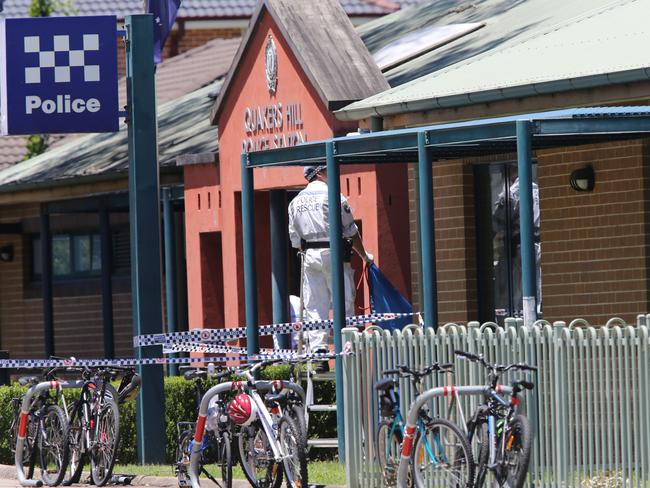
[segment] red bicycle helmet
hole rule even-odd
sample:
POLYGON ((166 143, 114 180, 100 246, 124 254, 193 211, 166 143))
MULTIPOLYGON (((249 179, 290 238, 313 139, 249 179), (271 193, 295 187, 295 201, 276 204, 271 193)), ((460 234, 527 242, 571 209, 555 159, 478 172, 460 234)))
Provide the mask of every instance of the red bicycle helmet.
POLYGON ((257 419, 257 407, 250 396, 245 393, 240 393, 229 403, 228 410, 229 416, 232 421, 238 425, 247 426, 257 419))

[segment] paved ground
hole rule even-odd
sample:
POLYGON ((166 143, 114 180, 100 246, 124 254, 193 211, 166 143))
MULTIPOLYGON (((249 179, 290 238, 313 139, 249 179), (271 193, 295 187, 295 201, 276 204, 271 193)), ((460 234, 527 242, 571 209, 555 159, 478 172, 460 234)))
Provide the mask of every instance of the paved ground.
MULTIPOLYGON (((176 478, 170 477, 137 476, 130 484, 134 486, 147 486, 153 488, 177 488, 178 486, 176 478)), ((0 488, 16 488, 22 486, 17 482, 15 469, 13 466, 0 465, 0 488)), ((235 480, 233 483, 233 488, 250 488, 249 483, 245 481, 235 480)), ((216 488, 216 485, 208 481, 202 481, 201 486, 207 488, 216 488)), ((344 488, 334 486, 326 487, 321 485, 322 488, 344 488)), ((76 486, 93 486, 91 485, 73 485, 76 486)))

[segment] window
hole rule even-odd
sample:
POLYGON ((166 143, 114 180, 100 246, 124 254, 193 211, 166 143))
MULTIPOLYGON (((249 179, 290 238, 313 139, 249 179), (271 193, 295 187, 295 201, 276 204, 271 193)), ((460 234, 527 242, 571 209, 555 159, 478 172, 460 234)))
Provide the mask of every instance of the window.
MULTIPOLYGON (((481 321, 496 321, 500 323, 507 317, 522 317, 522 300, 519 216, 519 183, 516 164, 505 164, 475 165, 478 277, 479 315, 481 321)), ((536 177, 533 177, 533 206, 535 230, 535 247, 537 274, 538 312, 541 316, 541 271, 540 267, 541 247, 539 240, 540 213, 539 206, 539 195, 536 177)))
MULTIPOLYGON (((52 267, 53 277, 61 279, 93 276, 101 273, 101 242, 99 233, 87 233, 83 234, 56 234, 52 236, 52 267)), ((32 241, 32 275, 35 280, 40 280, 42 273, 41 248, 41 237, 35 237, 32 241)))

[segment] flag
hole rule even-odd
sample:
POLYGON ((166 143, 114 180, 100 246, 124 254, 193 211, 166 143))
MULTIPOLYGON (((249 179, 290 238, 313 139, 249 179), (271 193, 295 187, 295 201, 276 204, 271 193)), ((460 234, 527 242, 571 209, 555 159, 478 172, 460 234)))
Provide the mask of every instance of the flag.
MULTIPOLYGON (((370 292, 371 308, 373 313, 412 313, 412 306, 408 301, 390 282, 375 264, 371 264, 367 269, 370 292)), ((413 317, 404 317, 380 323, 380 327, 391 330, 400 329, 413 322, 413 317)))
POLYGON ((162 60, 162 52, 165 41, 174 24, 178 10, 182 0, 149 0, 149 13, 153 14, 154 18, 154 62, 158 65, 162 60))

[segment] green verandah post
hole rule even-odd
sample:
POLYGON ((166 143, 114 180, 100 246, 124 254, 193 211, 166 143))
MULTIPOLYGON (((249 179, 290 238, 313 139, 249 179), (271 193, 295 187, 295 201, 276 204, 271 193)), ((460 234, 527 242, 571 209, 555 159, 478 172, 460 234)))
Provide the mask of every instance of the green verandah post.
MULTIPOLYGON (((340 169, 335 158, 335 145, 331 140, 325 144, 326 154, 329 214, 329 234, 331 257, 333 320, 334 345, 336 353, 340 353, 342 349, 342 331, 345 326, 345 310, 343 266, 343 244, 340 193, 340 169)), ((341 356, 336 356, 336 365, 337 432, 339 453, 339 462, 345 463, 345 428, 344 405, 343 372, 343 362, 341 356)))
POLYGON ((419 257, 422 264, 422 276, 421 281, 423 286, 422 295, 424 314, 424 327, 433 327, 437 330, 438 322, 435 236, 433 189, 432 160, 430 151, 427 147, 426 132, 420 131, 418 135, 418 176, 419 190, 418 197, 420 234, 421 240, 419 257))
POLYGON ((242 188, 241 192, 242 210, 242 227, 244 274, 247 351, 248 355, 254 355, 259 353, 259 332, 257 291, 256 258, 254 206, 254 180, 253 169, 247 167, 248 156, 245 152, 241 156, 241 180, 242 188))
MULTIPOLYGON (((163 332, 161 273, 160 203, 154 70, 153 61, 153 19, 151 14, 127 15, 125 21, 127 31, 126 48, 128 114, 129 168, 129 199, 131 246, 132 307, 134 335, 163 332)), ((165 420, 163 370, 161 365, 147 365, 139 368, 142 379, 142 389, 137 400, 137 437, 139 462, 143 464, 161 464, 165 462, 165 420)), ((158 357, 161 353, 161 347, 147 347, 135 349, 136 357, 158 357)))

